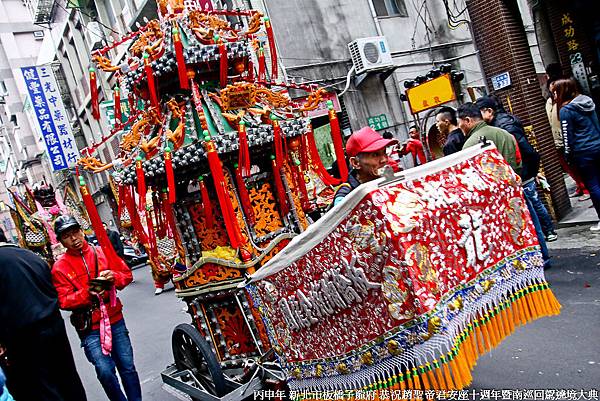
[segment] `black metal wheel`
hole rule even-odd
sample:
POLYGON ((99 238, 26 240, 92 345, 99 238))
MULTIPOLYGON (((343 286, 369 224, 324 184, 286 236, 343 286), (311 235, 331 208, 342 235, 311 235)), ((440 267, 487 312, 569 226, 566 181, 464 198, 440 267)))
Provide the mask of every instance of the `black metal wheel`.
POLYGON ((179 370, 189 369, 204 389, 213 395, 220 397, 226 393, 226 388, 225 379, 219 363, 210 346, 194 326, 187 324, 180 324, 174 328, 172 336, 172 347, 175 364, 179 370))

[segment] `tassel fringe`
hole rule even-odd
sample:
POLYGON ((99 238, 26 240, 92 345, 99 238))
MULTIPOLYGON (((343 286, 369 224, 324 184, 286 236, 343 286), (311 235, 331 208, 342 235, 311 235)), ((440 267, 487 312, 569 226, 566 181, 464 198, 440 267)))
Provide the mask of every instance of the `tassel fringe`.
MULTIPOLYGON (((543 279, 538 279, 535 283, 530 284, 507 295, 504 301, 497 305, 489 306, 475 315, 473 320, 465 324, 463 329, 454 338, 450 351, 443 353, 436 359, 429 361, 422 360, 422 364, 409 367, 405 370, 397 372, 388 367, 386 372, 379 371, 373 378, 370 384, 360 388, 350 389, 346 385, 345 398, 351 400, 366 399, 385 401, 391 400, 390 391, 412 390, 412 393, 404 393, 399 399, 405 400, 410 399, 437 399, 435 392, 443 392, 462 389, 470 385, 473 379, 471 372, 475 366, 478 358, 498 345, 505 338, 512 334, 515 328, 542 317, 558 315, 561 307, 548 285, 543 279), (365 396, 364 392, 376 392, 365 396)), ((296 400, 307 399, 316 400, 323 399, 322 393, 300 390, 296 390, 296 400)), ((413 360, 420 364, 418 357, 413 360)))

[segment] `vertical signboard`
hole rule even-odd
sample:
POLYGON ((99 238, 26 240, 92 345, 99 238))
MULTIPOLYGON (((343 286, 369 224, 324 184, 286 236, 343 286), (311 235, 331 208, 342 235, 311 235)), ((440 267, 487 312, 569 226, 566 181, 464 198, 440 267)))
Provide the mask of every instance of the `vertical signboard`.
POLYGON ((50 66, 32 66, 21 68, 22 72, 40 130, 46 146, 53 171, 58 171, 75 165, 79 157, 79 153, 75 141, 55 77, 50 66))

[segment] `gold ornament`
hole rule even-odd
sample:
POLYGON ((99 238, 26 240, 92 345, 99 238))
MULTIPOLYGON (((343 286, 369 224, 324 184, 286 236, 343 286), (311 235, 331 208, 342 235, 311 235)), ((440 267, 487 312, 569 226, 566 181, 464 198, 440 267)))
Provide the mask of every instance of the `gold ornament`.
POLYGON ((440 318, 436 316, 433 317, 428 320, 428 332, 430 336, 440 331, 441 325, 442 323, 440 318))
POLYGON ((337 365, 336 370, 341 374, 348 374, 349 372, 349 370, 346 364, 345 363, 341 363, 337 365))
POLYGON ((404 350, 400 348, 400 344, 395 340, 390 340, 387 344, 387 349, 390 354, 394 356, 397 356, 402 354, 404 350))
POLYGON ((318 364, 317 364, 315 368, 315 376, 317 377, 321 377, 324 372, 324 369, 322 365, 318 364))
POLYGON ((487 280, 483 281, 481 285, 483 289, 484 293, 487 293, 495 283, 495 280, 491 279, 489 280, 487 280))
POLYGON ((301 375, 301 371, 300 368, 294 368, 291 373, 294 378, 299 379, 300 379, 301 375))
POLYGON ((452 311, 457 311, 462 310, 463 306, 463 300, 461 296, 459 294, 449 305, 449 309, 452 311))
POLYGON ((518 259, 514 259, 516 260, 513 260, 512 264, 515 269, 519 271, 523 271, 526 269, 526 265, 520 260, 518 259))
POLYGON ((369 365, 369 366, 374 364, 374 359, 372 353, 369 351, 361 355, 361 363, 365 365, 369 365))

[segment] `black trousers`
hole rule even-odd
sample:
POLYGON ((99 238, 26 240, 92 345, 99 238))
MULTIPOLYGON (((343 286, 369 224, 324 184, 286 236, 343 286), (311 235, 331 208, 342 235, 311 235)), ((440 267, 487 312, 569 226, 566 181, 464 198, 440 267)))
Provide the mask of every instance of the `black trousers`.
POLYGON ((76 368, 63 320, 58 310, 53 315, 22 330, 6 344, 9 365, 4 368, 7 378, 6 386, 16 401, 87 401, 86 394, 76 368))

